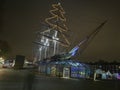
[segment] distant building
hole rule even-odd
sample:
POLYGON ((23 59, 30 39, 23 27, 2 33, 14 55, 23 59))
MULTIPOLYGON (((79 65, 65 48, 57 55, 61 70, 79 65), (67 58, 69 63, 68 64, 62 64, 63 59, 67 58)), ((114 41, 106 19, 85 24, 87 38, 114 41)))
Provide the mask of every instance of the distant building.
POLYGON ((91 77, 94 77, 94 73, 97 73, 96 70, 100 69, 101 71, 102 69, 102 73, 98 73, 101 74, 99 75, 101 79, 106 77, 106 79, 111 77, 107 77, 109 76, 113 76, 110 78, 115 79, 119 79, 120 77, 120 63, 116 62, 112 62, 108 63, 109 62, 105 62, 97 61, 99 62, 89 63, 88 63, 90 67, 91 71, 91 77), (105 77, 105 75, 106 75, 106 76, 105 77))

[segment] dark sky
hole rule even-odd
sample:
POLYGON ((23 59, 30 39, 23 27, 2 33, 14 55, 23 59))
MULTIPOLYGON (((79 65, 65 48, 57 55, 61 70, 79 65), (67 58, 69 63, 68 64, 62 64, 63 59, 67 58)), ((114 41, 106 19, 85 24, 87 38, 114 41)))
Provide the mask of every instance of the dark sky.
POLYGON ((28 57, 32 55, 33 44, 32 43, 35 39, 35 32, 39 30, 41 26, 40 27, 40 22, 42 21, 50 15, 49 12, 50 9, 52 4, 58 2, 56 1, 61 1, 61 3, 66 13, 67 24, 69 29, 71 33, 69 34, 71 35, 68 39, 74 42, 70 42, 72 43, 72 47, 71 48, 78 44, 80 40, 93 30, 100 24, 105 20, 108 19, 108 21, 102 29, 92 41, 81 56, 82 61, 91 60, 89 61, 100 59, 108 60, 109 61, 116 60, 120 60, 120 1, 118 0, 0 0, 0 39, 8 41, 12 49, 12 51, 11 55, 13 56, 17 54, 27 55, 25 56, 28 57))

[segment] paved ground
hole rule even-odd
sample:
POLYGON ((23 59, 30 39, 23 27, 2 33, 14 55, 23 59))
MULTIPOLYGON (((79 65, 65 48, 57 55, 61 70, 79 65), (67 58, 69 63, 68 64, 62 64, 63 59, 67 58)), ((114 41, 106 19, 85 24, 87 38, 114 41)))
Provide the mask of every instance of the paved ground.
POLYGON ((120 90, 120 81, 95 81, 97 82, 90 80, 86 80, 80 79, 82 80, 72 79, 67 79, 52 77, 45 76, 40 74, 36 74, 29 72, 26 70, 20 70, 4 69, 0 69, 0 90, 120 90))

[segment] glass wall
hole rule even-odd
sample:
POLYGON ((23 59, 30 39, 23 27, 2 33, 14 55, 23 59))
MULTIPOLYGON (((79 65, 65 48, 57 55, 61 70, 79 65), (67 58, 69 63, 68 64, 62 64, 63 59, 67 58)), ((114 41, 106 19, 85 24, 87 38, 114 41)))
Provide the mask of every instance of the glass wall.
POLYGON ((86 64, 82 63, 78 62, 80 61, 70 60, 66 60, 62 61, 54 61, 47 63, 43 65, 42 64, 38 67, 40 67, 40 71, 46 73, 47 75, 60 77, 69 78, 85 78, 89 76, 90 69, 86 64))

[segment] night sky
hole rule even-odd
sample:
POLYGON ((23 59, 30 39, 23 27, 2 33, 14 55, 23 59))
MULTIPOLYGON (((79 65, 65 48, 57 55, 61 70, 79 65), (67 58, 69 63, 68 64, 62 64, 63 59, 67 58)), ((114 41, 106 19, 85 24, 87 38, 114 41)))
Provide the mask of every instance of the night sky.
POLYGON ((43 22, 45 18, 50 17, 49 10, 51 9, 51 5, 57 2, 57 1, 61 1, 61 4, 66 12, 65 16, 67 20, 67 25, 70 31, 68 34, 71 35, 67 38, 71 41, 71 45, 70 49, 71 49, 76 45, 80 42, 79 41, 91 32, 99 25, 105 20, 109 21, 103 26, 101 30, 88 46, 85 50, 81 55, 80 57, 79 53, 76 58, 81 60, 82 61, 94 61, 99 59, 103 59, 108 61, 119 60, 120 60, 120 0, 0 0, 0 39, 3 40, 7 40, 10 45, 12 50, 11 52, 11 56, 15 56, 17 54, 24 55, 27 57, 32 57, 33 43, 32 43, 35 39, 35 32, 42 29, 41 28, 40 22, 43 22))

